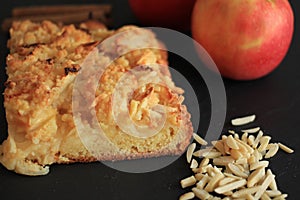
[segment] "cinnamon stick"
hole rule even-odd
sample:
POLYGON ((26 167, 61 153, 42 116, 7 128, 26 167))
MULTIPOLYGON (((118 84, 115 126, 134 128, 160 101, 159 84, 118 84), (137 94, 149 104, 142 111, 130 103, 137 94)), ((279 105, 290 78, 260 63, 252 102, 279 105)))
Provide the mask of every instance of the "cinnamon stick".
POLYGON ((108 4, 85 4, 81 5, 61 5, 33 6, 21 7, 17 7, 12 10, 12 16, 15 17, 31 16, 38 15, 60 14, 67 13, 75 13, 99 11, 100 10, 105 13, 110 13, 112 8, 112 6, 108 4))
MULTIPOLYGON (((49 20, 57 23, 72 24, 70 23, 75 24, 91 19, 98 20, 104 24, 110 26, 112 21, 109 15, 110 13, 108 12, 110 12, 107 8, 103 7, 105 9, 99 9, 101 6, 96 6, 98 9, 92 8, 94 9, 84 11, 84 8, 85 9, 89 8, 85 6, 82 6, 79 8, 75 8, 81 10, 77 12, 64 12, 52 13, 52 10, 50 9, 46 12, 42 14, 36 14, 39 12, 34 12, 35 15, 15 16, 11 18, 4 19, 2 23, 2 30, 4 31, 8 31, 13 21, 22 20, 30 20, 34 22, 39 22, 45 20, 49 20)), ((64 10, 67 8, 63 5, 62 9, 57 9, 60 11, 64 10)), ((61 6, 50 6, 51 8, 55 7, 58 8, 61 6)), ((19 9, 18 14, 18 15, 21 13, 19 9)), ((37 9, 35 7, 33 10, 37 9)), ((32 6, 30 9, 33 8, 32 6)))

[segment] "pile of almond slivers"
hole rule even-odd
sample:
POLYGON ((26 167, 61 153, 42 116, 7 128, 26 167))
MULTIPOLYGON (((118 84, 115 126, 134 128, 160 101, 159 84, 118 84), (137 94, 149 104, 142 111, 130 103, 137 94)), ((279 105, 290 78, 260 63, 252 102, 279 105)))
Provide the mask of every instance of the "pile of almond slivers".
MULTIPOLYGON (((182 188, 192 187, 191 191, 180 196, 178 200, 187 200, 196 197, 202 200, 218 200, 222 199, 227 200, 271 200, 269 199, 277 200, 286 199, 288 195, 278 190, 274 175, 270 169, 268 169, 269 161, 265 160, 274 156, 280 148, 288 153, 293 153, 292 149, 280 143, 271 143, 271 137, 264 134, 260 127, 254 127, 254 128, 243 130, 241 136, 232 130, 229 130, 229 135, 223 135, 221 139, 216 141, 212 141, 212 146, 206 146, 209 144, 198 135, 194 133, 194 139, 196 143, 191 143, 187 150, 186 156, 194 175, 180 181, 182 188), (206 147, 199 150, 195 151, 197 144, 206 147)), ((255 120, 255 115, 239 118, 231 120, 232 125, 239 126, 247 124, 255 120)))

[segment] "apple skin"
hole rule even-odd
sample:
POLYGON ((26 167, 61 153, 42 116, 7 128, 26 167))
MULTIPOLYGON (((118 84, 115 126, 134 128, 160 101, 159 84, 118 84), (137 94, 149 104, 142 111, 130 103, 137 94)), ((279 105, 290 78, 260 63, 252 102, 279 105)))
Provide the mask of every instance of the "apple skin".
POLYGON ((210 55, 216 64, 221 74, 225 77, 237 80, 250 80, 259 78, 268 74, 278 66, 285 56, 289 48, 292 39, 294 28, 294 18, 292 8, 287 0, 197 0, 195 4, 192 16, 192 35, 195 40, 203 46, 210 55))
POLYGON ((192 13, 195 0, 128 0, 129 4, 133 12, 137 18, 143 25, 150 26, 154 26, 170 28, 182 31, 190 30, 191 15, 192 13))

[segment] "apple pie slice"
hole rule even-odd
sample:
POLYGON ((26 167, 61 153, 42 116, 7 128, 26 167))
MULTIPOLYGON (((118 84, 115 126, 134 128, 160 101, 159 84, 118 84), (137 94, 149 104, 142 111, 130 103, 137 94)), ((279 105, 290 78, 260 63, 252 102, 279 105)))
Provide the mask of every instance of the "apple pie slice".
POLYGON ((5 84, 4 101, 8 126, 8 137, 0 147, 0 162, 8 169, 24 175, 43 175, 49 173, 49 164, 58 163, 89 162, 99 160, 108 161, 154 157, 166 155, 179 155, 184 152, 190 141, 193 132, 189 114, 183 103, 183 90, 175 86, 171 79, 167 63, 167 56, 166 51, 162 50, 163 46, 151 31, 133 26, 126 26, 116 30, 108 30, 104 27, 96 27, 86 23, 77 28, 73 25, 58 25, 46 20, 38 24, 30 21, 14 22, 10 30, 10 39, 7 43, 11 53, 7 56, 7 70, 8 79, 5 84), (158 48, 130 48, 138 35, 143 36, 143 43, 158 48), (100 72, 101 76, 96 81, 91 76, 100 72), (113 42, 106 42, 112 37, 115 37, 113 42))

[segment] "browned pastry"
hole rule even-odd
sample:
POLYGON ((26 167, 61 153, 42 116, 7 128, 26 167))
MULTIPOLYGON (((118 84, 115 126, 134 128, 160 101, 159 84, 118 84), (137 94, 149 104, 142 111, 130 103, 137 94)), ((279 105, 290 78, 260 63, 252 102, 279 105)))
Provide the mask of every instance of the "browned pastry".
MULTIPOLYGON (((128 49, 136 34, 145 35, 145 42, 157 47, 162 47, 151 31, 132 26, 125 26, 115 31, 109 30, 102 26, 95 28, 95 24, 81 24, 81 28, 77 28, 73 25, 60 26, 46 20, 41 23, 33 23, 29 21, 14 22, 10 31, 11 38, 8 42, 10 53, 7 57, 7 72, 8 78, 4 95, 5 99, 4 103, 8 125, 8 137, 0 147, 0 162, 8 169, 21 174, 32 175, 43 175, 49 173, 49 165, 56 163, 89 162, 97 160, 116 160, 151 157, 166 155, 178 155, 184 152, 191 138, 192 130, 190 115, 183 103, 182 90, 173 84, 167 65, 167 55, 165 51, 151 48, 139 49, 128 52, 114 60, 103 72, 95 91, 91 108, 84 111, 88 116, 93 108, 96 112, 97 121, 104 133, 99 133, 104 139, 100 141, 89 136, 94 129, 94 124, 85 121, 85 127, 89 127, 85 138, 79 137, 78 128, 75 126, 73 108, 84 106, 82 102, 74 105, 72 101, 74 97, 73 88, 76 79, 82 71, 92 71, 97 69, 82 64, 90 54, 95 59, 109 59, 109 55, 128 49), (138 137, 127 133, 119 127, 114 118, 113 111, 111 107, 114 88, 118 86, 119 81, 126 86, 126 80, 122 83, 121 77, 136 66, 140 66, 141 75, 130 74, 134 80, 131 85, 137 85, 139 81, 159 78, 165 84, 147 83, 135 89, 126 106, 132 121, 139 126, 149 127, 156 126, 155 116, 162 116, 161 112, 155 111, 154 107, 159 105, 165 108, 165 122, 159 132, 149 137, 138 137), (96 46, 105 39, 117 35, 116 43, 101 47, 109 51, 103 56, 102 50, 95 51, 96 46), (90 141, 95 145, 96 155, 81 140, 90 141), (116 35, 129 30, 134 33, 116 35), (163 68, 157 64, 165 65, 163 68)), ((81 85, 93 94, 89 86, 90 82, 87 78, 81 85)), ((119 122, 126 126, 127 120, 119 116, 119 122)), ((122 111, 121 105, 118 112, 122 111)), ((84 117, 80 116, 84 122, 84 117)))

